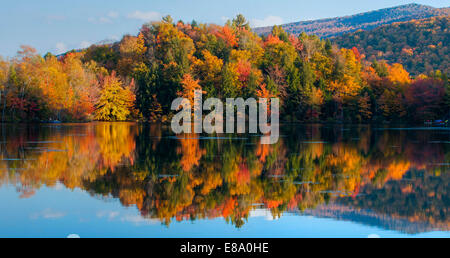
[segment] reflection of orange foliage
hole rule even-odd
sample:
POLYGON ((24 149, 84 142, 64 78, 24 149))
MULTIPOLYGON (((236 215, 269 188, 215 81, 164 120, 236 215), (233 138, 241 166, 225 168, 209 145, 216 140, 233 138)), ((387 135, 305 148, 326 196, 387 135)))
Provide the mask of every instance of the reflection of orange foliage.
POLYGON ((303 198, 302 194, 297 194, 289 201, 288 205, 288 209, 291 210, 296 209, 294 208, 298 207, 298 205, 303 199, 303 198))
MULTIPOLYGON (((406 186, 401 188, 401 192, 404 194, 408 194, 413 192, 414 190, 412 185, 408 185, 406 186)), ((429 196, 432 197, 434 196, 429 196)))
POLYGON ((202 173, 203 179, 204 177, 203 184, 201 190, 201 194, 206 195, 212 191, 213 190, 222 185, 223 181, 223 179, 221 175, 212 169, 214 169, 215 168, 208 167, 204 173, 202 173))
POLYGON ((201 158, 206 152, 200 148, 199 142, 198 135, 194 134, 186 134, 181 138, 179 140, 182 146, 178 148, 178 153, 183 155, 180 162, 183 171, 190 171, 193 167, 198 165, 201 158))
POLYGON ((267 200, 266 199, 265 204, 268 209, 276 208, 282 204, 284 202, 281 200, 267 200))
POLYGON ((250 187, 251 177, 250 171, 247 166, 247 165, 243 159, 240 163, 236 164, 236 165, 230 179, 230 194, 234 196, 235 195, 240 195, 249 194, 251 191, 250 187))
POLYGON ((234 209, 237 205, 237 202, 235 198, 230 198, 225 201, 224 206, 222 212, 222 216, 225 218, 229 216, 233 213, 234 209))
POLYGON ((394 180, 398 180, 402 179, 405 173, 409 171, 410 167, 410 162, 406 161, 394 161, 387 166, 388 176, 387 180, 391 179, 394 180))
POLYGON ((311 153, 311 157, 314 159, 319 158, 323 155, 324 149, 324 144, 320 143, 312 143, 310 144, 308 149, 311 153))
POLYGON ((256 153, 256 154, 259 158, 259 160, 262 164, 263 163, 266 161, 266 158, 269 153, 270 149, 270 145, 266 144, 262 144, 259 142, 257 146, 256 153))
POLYGON ((343 185, 339 186, 341 191, 354 192, 357 188, 360 182, 361 176, 361 168, 364 161, 363 157, 357 153, 356 149, 349 148, 345 148, 342 144, 335 144, 333 147, 333 155, 328 156, 326 162, 327 166, 334 168, 339 169, 342 176, 348 177, 348 179, 343 181, 343 185))
POLYGON ((239 166, 239 169, 236 175, 236 181, 239 183, 244 184, 248 184, 250 181, 250 172, 246 164, 245 163, 241 163, 239 166))
POLYGON ((114 170, 115 166, 121 162, 123 158, 127 158, 132 165, 134 162, 133 151, 135 148, 135 139, 134 139, 136 132, 135 127, 130 127, 128 123, 116 123, 112 124, 104 123, 100 123, 96 128, 96 133, 102 159, 102 164, 107 168, 114 170))
POLYGON ((126 206, 137 205, 138 209, 141 209, 143 204, 143 199, 145 195, 145 191, 142 189, 125 189, 121 191, 120 190, 119 197, 120 199, 122 204, 126 206))
POLYGON ((32 197, 35 193, 35 190, 23 189, 21 194, 19 198, 24 199, 32 197))
MULTIPOLYGON (((202 150, 197 134, 187 134, 179 139, 178 154, 169 161, 149 161, 151 167, 142 167, 139 162, 131 167, 135 160, 137 127, 130 123, 96 123, 74 129, 68 129, 64 135, 58 133, 37 137, 21 135, 1 145, 3 151, 0 155, 0 183, 20 184, 19 190, 26 198, 42 185, 55 186, 58 182, 71 189, 78 187, 96 193, 96 186, 106 184, 107 192, 98 191, 100 195, 118 197, 123 205, 136 205, 143 216, 159 219, 167 224, 174 218, 181 220, 223 217, 235 223, 242 223, 241 219, 247 216, 255 203, 263 203, 265 208, 270 209, 274 218, 287 210, 310 208, 325 201, 325 192, 332 198, 351 196, 357 199, 357 194, 373 184, 374 188, 382 187, 387 181, 400 179, 413 168, 431 169, 429 164, 445 160, 446 151, 436 146, 417 148, 417 144, 405 143, 403 134, 380 133, 374 143, 369 130, 357 133, 360 138, 358 142, 347 142, 337 138, 337 143, 299 143, 285 144, 283 137, 277 145, 262 145, 257 143, 256 147, 241 147, 221 141, 222 158, 208 145, 202 150), (9 170, 11 164, 6 161, 9 153, 20 153, 30 140, 42 142, 32 147, 45 147, 52 151, 27 151, 30 159, 14 165, 24 170, 9 170), (208 158, 202 159, 208 150, 208 158), (160 170, 153 171, 154 166, 160 170)), ((419 193, 419 186, 408 182, 395 191, 405 195, 419 193)), ((155 138, 156 146, 149 145, 144 155, 151 155, 158 152, 163 140, 155 138)), ((312 126, 306 132, 314 141, 322 139, 321 131, 312 126)), ((442 198, 441 192, 427 191, 424 196, 436 199, 442 198)), ((428 219, 422 215, 408 214, 407 218, 413 221, 428 219)), ((160 127, 150 127, 151 136, 161 136, 160 127)))

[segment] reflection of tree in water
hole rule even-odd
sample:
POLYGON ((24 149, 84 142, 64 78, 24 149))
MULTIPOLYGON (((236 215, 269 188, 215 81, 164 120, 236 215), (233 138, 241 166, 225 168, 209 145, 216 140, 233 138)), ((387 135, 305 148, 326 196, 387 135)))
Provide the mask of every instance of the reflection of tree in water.
POLYGON ((448 229, 448 180, 446 163, 450 160, 449 147, 444 144, 430 143, 447 135, 421 131, 396 131, 378 130, 368 127, 354 127, 350 128, 318 126, 285 127, 284 136, 276 145, 261 145, 258 137, 239 138, 235 135, 227 139, 200 139, 200 135, 180 135, 176 137, 166 137, 167 131, 159 125, 136 125, 124 123, 110 124, 99 123, 85 126, 66 126, 35 129, 8 129, 1 134, 9 140, 1 143, 0 175, 3 183, 11 182, 19 186, 25 196, 30 195, 42 185, 53 186, 59 181, 69 188, 81 188, 93 194, 118 198, 125 206, 136 205, 144 217, 157 218, 169 226, 172 220, 189 220, 222 217, 237 227, 243 226, 254 207, 268 208, 274 217, 280 217, 285 211, 304 211, 329 202, 339 203, 352 207, 372 210, 376 213, 407 219, 412 222, 426 221, 444 229, 448 229))
POLYGON ((369 209, 381 214, 389 214, 393 217, 402 218, 406 218, 412 222, 425 222, 435 226, 441 229, 449 230, 450 226, 447 216, 450 200, 448 189, 450 189, 450 182, 448 173, 439 173, 435 174, 422 171, 412 170, 400 180, 395 180, 387 182, 381 189, 373 185, 369 184, 364 189, 364 195, 357 198, 342 198, 339 203, 356 207, 359 209, 369 209))

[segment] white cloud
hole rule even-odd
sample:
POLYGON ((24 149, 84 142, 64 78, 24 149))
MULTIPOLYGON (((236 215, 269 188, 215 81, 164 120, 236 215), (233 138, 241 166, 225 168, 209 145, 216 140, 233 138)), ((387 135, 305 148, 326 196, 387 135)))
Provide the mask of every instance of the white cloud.
POLYGON ((61 183, 59 182, 58 181, 54 187, 55 190, 61 190, 65 189, 64 185, 61 183))
POLYGON ((281 17, 277 16, 267 16, 267 17, 261 20, 259 19, 252 19, 250 23, 252 27, 261 27, 277 25, 283 24, 283 20, 281 17))
POLYGON ((104 17, 99 17, 97 18, 91 17, 87 19, 89 20, 88 21, 95 24, 107 24, 112 23, 112 20, 110 18, 104 17))
POLYGON ((104 24, 108 23, 112 23, 112 20, 106 17, 100 17, 98 20, 99 23, 104 24))
POLYGON ((255 209, 250 211, 250 217, 263 217, 267 220, 272 221, 272 220, 276 220, 278 218, 274 218, 274 217, 270 211, 271 210, 257 208, 255 209))
POLYGON ((131 19, 135 19, 145 21, 156 21, 161 19, 162 17, 162 15, 160 13, 156 12, 151 12, 153 11, 147 12, 136 11, 127 15, 128 18, 131 19))
POLYGON ((101 24, 108 24, 113 23, 113 20, 118 18, 119 17, 119 13, 114 11, 110 11, 106 16, 92 17, 88 18, 88 21, 92 23, 101 24))
POLYGON ((90 42, 86 41, 82 41, 80 44, 80 48, 87 48, 91 46, 92 44, 90 42))
POLYGON ((65 213, 56 211, 48 210, 47 210, 43 212, 42 217, 46 219, 56 219, 61 218, 65 216, 65 213))
POLYGON ((67 47, 64 43, 60 42, 59 41, 56 45, 55 51, 56 49, 56 54, 61 54, 67 52, 67 47))
POLYGON ((125 222, 129 222, 137 225, 146 224, 148 225, 161 223, 162 222, 156 219, 145 218, 139 215, 127 215, 123 217, 122 216, 121 221, 125 222))
POLYGON ((119 17, 119 13, 114 11, 110 11, 107 16, 113 19, 118 18, 119 17))
POLYGON ((112 220, 117 217, 119 216, 119 212, 113 211, 98 211, 100 212, 96 212, 98 213, 96 214, 98 218, 102 218, 106 217, 110 220, 112 220))
POLYGON ((58 219, 64 217, 66 214, 62 212, 51 210, 53 209, 46 209, 41 212, 32 214, 30 216, 31 219, 36 219, 40 218, 49 219, 58 219))

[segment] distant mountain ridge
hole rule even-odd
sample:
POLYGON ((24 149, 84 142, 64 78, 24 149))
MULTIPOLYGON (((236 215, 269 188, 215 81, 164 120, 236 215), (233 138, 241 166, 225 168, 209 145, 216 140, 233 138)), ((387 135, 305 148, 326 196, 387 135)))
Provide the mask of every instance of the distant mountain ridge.
POLYGON ((400 22, 381 26, 375 29, 368 31, 359 31, 339 36, 332 39, 332 42, 340 47, 347 48, 355 47, 365 56, 368 61, 378 60, 379 61, 383 60, 389 63, 400 63, 405 67, 407 71, 416 76, 422 73, 428 73, 435 69, 450 75, 450 16, 441 16, 405 22, 400 22))
MULTIPOLYGON (((283 29, 287 32, 293 34, 298 35, 304 32, 308 34, 315 34, 322 38, 328 38, 338 36, 347 33, 354 32, 360 30, 369 30, 380 26, 397 22, 408 21, 416 19, 421 19, 450 14, 450 8, 435 8, 430 6, 415 4, 408 4, 395 7, 382 9, 358 14, 348 16, 307 21, 296 22, 282 25, 283 29)), ((252 29, 258 34, 265 35, 270 33, 273 27, 261 27, 252 29)))
POLYGON ((418 220, 414 221, 410 220, 406 217, 402 217, 390 214, 386 214, 378 213, 368 209, 361 209, 336 203, 332 203, 327 205, 319 205, 312 209, 307 209, 304 211, 293 211, 292 214, 303 215, 308 215, 320 218, 328 218, 358 223, 388 230, 393 230, 403 232, 409 234, 415 234, 433 231, 438 229, 444 231, 449 230, 449 225, 442 222, 431 222, 423 220, 418 220))

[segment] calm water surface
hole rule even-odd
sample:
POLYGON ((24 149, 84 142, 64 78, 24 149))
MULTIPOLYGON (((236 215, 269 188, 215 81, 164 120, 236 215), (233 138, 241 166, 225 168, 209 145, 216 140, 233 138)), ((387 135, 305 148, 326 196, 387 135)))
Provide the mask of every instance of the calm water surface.
POLYGON ((282 125, 282 136, 276 145, 261 145, 259 135, 173 135, 169 127, 161 125, 143 125, 131 123, 92 123, 88 124, 42 125, 1 125, 0 146, 0 237, 66 237, 72 233, 84 237, 450 237, 450 221, 448 214, 450 203, 450 128, 392 128, 371 126, 282 125))

